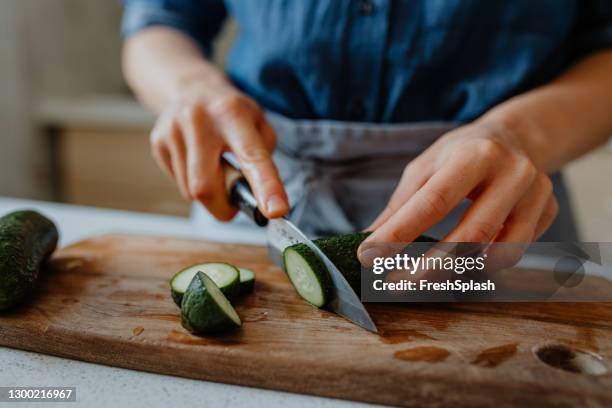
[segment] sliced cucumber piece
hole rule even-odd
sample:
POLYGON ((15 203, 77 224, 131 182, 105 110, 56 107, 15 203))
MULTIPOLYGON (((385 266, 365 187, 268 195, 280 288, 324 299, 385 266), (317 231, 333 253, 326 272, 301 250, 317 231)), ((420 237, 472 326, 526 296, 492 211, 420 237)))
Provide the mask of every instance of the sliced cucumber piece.
POLYGON ((227 297, 232 298, 238 295, 240 288, 240 274, 238 269, 231 264, 219 262, 208 262, 190 266, 180 271, 174 275, 170 282, 172 298, 180 308, 183 295, 197 272, 201 271, 210 277, 227 297))
POLYGON ((286 248, 283 254, 285 270, 291 282, 299 295, 314 306, 319 308, 324 306, 327 301, 331 287, 331 280, 326 268, 318 256, 304 244, 299 244, 286 248))
POLYGON ((238 268, 240 275, 240 295, 252 292, 254 290, 255 278, 255 274, 252 270, 244 268, 238 268))
POLYGON ((189 331, 197 334, 218 333, 241 327, 241 322, 240 318, 231 304, 221 290, 207 274, 197 271, 183 296, 181 308, 181 324, 189 331))

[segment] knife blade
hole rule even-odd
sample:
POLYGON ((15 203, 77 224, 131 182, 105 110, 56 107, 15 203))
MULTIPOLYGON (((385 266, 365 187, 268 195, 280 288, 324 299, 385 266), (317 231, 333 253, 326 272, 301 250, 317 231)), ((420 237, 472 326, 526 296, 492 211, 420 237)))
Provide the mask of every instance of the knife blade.
POLYGON ((239 166, 234 157, 226 152, 223 156, 226 176, 226 187, 229 194, 230 202, 237 207, 259 226, 267 226, 267 236, 270 259, 278 266, 283 267, 282 253, 286 247, 298 243, 303 243, 316 253, 329 271, 332 282, 331 300, 327 303, 326 308, 359 326, 374 333, 378 332, 377 328, 361 301, 338 269, 320 249, 297 227, 285 217, 268 220, 259 210, 255 199, 246 180, 239 171, 239 166))

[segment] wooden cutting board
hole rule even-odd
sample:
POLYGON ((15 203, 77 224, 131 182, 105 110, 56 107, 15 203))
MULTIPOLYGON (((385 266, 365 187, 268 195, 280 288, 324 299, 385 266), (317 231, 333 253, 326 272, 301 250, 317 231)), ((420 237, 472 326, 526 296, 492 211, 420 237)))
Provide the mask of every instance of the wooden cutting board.
POLYGON ((89 239, 57 251, 31 302, 0 316, 0 345, 115 366, 206 380, 394 405, 493 405, 612 406, 612 374, 594 375, 583 372, 602 372, 612 359, 612 304, 445 304, 367 305, 383 335, 371 334, 329 312, 312 308, 298 297, 281 270, 269 262, 264 247, 223 244, 156 237, 109 235, 89 239), (181 268, 194 263, 214 260, 228 261, 257 271, 256 291, 235 304, 244 324, 240 330, 221 336, 195 337, 180 326, 179 311, 170 298, 168 279, 181 268))

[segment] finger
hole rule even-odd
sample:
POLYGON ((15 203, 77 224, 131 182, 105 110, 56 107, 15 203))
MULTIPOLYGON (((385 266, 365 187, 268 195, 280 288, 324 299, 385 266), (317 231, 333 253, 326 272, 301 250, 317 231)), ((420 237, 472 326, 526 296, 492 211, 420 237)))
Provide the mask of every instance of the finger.
POLYGON ((552 192, 552 186, 547 176, 539 176, 525 195, 511 212, 505 222, 502 230, 495 240, 497 242, 489 249, 488 264, 493 270, 510 267, 519 261, 528 245, 534 239, 536 226, 542 217, 552 192))
POLYGON ((253 191, 259 207, 267 218, 273 218, 285 215, 288 211, 288 200, 282 183, 276 167, 272 160, 271 155, 254 125, 250 119, 236 119, 228 122, 223 127, 224 134, 227 142, 239 161, 242 171, 253 191))
POLYGON ((237 211, 229 202, 225 187, 223 170, 220 163, 220 159, 224 144, 214 128, 210 119, 200 107, 196 105, 183 116, 181 124, 183 131, 186 149, 186 161, 187 185, 190 197, 202 203, 214 217, 223 221, 227 221, 234 217, 237 211))
POLYGON ((261 135, 263 140, 266 147, 269 152, 273 152, 276 146, 276 133, 272 127, 268 122, 264 116, 262 115, 257 127, 261 135))
POLYGON ((168 145, 168 149, 170 154, 172 171, 182 196, 187 200, 189 200, 189 196, 187 184, 185 148, 182 135, 182 132, 177 125, 173 125, 171 131, 170 142, 168 145))
POLYGON ((375 252, 380 249, 380 245, 374 247, 372 244, 399 242, 411 242, 422 233, 440 221, 468 195, 484 178, 488 170, 488 166, 479 161, 473 160, 468 156, 462 156, 450 161, 428 180, 423 187, 414 194, 402 207, 374 232, 370 236, 359 248, 359 256, 365 264, 369 263, 370 256, 381 256, 375 252), (366 247, 373 251, 366 251, 366 247))
POLYGON ((544 232, 548 229, 553 222, 557 215, 558 211, 558 204, 556 198, 552 195, 551 195, 541 216, 539 220, 535 229, 534 240, 539 239, 544 232))
POLYGON ((502 227, 505 220, 530 187, 536 175, 536 169, 531 166, 525 166, 518 170, 514 170, 497 179, 493 180, 491 184, 487 185, 470 206, 458 224, 442 241, 446 242, 490 243, 502 227))
POLYGON ((167 137, 172 131, 172 119, 166 114, 162 114, 157 120, 153 129, 150 135, 150 143, 152 155, 161 170, 173 180, 174 180, 174 175, 172 169, 171 156, 166 143, 167 137))
POLYGON ((506 221, 503 229, 496 241, 501 242, 514 242, 529 243, 534 239, 536 227, 543 214, 547 204, 552 195, 552 184, 549 178, 545 176, 539 176, 532 185, 528 192, 521 200, 511 212, 506 221))
POLYGON ((427 181, 431 175, 431 170, 430 166, 425 166, 415 159, 405 169, 397 186, 385 208, 366 230, 370 231, 374 231, 382 225, 394 214, 400 209, 402 205, 420 189, 427 181))
POLYGON ((165 174, 173 180, 174 180, 174 174, 172 168, 172 162, 170 153, 166 145, 162 143, 157 143, 152 146, 152 154, 158 166, 163 172, 165 174))

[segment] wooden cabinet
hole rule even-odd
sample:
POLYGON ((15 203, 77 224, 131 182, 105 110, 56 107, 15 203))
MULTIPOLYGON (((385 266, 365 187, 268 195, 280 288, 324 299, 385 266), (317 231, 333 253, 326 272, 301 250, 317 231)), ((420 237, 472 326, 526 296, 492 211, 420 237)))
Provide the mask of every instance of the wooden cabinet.
POLYGON ((41 99, 35 110, 36 120, 41 129, 54 129, 44 133, 52 139, 52 151, 54 195, 56 200, 73 204, 176 215, 188 215, 190 206, 180 195, 175 185, 157 166, 150 153, 149 134, 156 118, 130 96, 120 95, 95 95, 65 99, 41 99))
POLYGON ((184 215, 189 214, 189 205, 180 195, 175 185, 157 166, 150 153, 148 130, 142 129, 91 127, 69 127, 60 129, 55 136, 56 140, 56 156, 58 172, 58 197, 60 201, 74 204, 167 214, 184 215))

